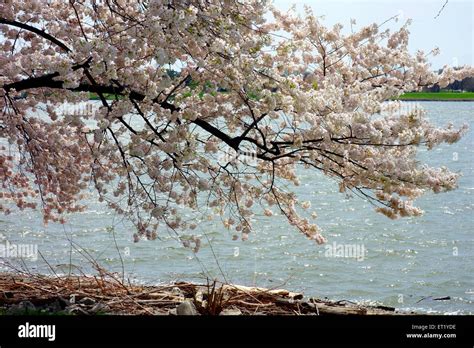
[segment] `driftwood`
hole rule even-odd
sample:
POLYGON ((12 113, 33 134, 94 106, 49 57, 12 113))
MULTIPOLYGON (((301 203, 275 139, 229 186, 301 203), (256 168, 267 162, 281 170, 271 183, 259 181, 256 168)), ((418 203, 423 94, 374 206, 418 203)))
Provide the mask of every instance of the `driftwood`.
POLYGON ((235 290, 239 292, 247 293, 251 294, 266 293, 270 295, 282 296, 286 296, 286 297, 295 299, 299 299, 303 298, 303 294, 301 293, 290 292, 290 291, 283 289, 270 289, 258 287, 250 287, 239 285, 228 284, 224 284, 223 287, 226 290, 235 290))
POLYGON ((270 289, 218 283, 214 281, 207 284, 195 284, 184 282, 159 286, 151 286, 124 284, 111 274, 103 274, 99 277, 85 276, 51 277, 28 274, 9 274, 0 274, 0 313, 7 314, 29 310, 57 312, 64 312, 72 314, 94 314, 99 312, 105 314, 146 315, 176 315, 176 308, 185 301, 190 302, 196 309, 196 314, 207 315, 234 315, 238 314, 247 315, 362 315, 397 314, 394 308, 388 307, 363 306, 343 300, 336 302, 311 298, 305 298, 304 294, 281 289, 270 289))

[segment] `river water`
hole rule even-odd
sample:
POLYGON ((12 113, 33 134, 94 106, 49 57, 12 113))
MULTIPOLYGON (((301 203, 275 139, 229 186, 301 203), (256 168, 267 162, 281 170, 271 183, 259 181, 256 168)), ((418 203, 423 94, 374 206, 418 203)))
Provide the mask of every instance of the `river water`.
POLYGON ((244 285, 287 288, 293 291, 302 291, 309 296, 391 306, 404 310, 454 314, 474 314, 474 135, 474 102, 421 102, 433 123, 442 125, 452 121, 455 125, 470 124, 470 131, 457 144, 440 146, 429 152, 421 150, 419 159, 435 166, 447 165, 451 170, 463 172, 457 191, 440 194, 428 194, 416 201, 425 212, 424 216, 393 221, 373 211, 369 204, 356 197, 349 198, 339 192, 336 184, 319 173, 312 171, 301 171, 301 185, 296 189, 301 199, 312 201, 312 207, 318 214, 317 222, 328 239, 328 245, 318 246, 290 228, 281 217, 258 217, 253 232, 247 241, 232 241, 232 232, 212 222, 201 223, 193 233, 200 235, 204 243, 196 256, 164 231, 157 240, 133 243, 131 226, 91 198, 88 211, 69 216, 67 225, 51 224, 44 226, 40 214, 15 212, 7 216, 0 216, 0 243, 31 244, 37 246, 41 256, 35 261, 10 258, 5 261, 26 267, 35 272, 51 273, 50 266, 58 273, 68 273, 72 261, 72 271, 90 273, 92 268, 79 251, 87 252, 103 266, 114 271, 122 272, 122 257, 126 275, 130 280, 148 284, 164 283, 179 280, 204 281, 209 276, 244 285), (351 245, 363 248, 362 257, 338 257, 328 254, 328 246, 351 245), (83 249, 71 248, 70 238, 83 249), (434 300, 446 297, 450 300, 434 300))

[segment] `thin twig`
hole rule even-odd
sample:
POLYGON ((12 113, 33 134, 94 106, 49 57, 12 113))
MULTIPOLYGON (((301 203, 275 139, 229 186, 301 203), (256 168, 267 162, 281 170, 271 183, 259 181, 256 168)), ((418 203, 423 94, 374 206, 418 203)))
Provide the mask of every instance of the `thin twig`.
POLYGON ((444 9, 447 4, 448 4, 449 0, 446 0, 444 4, 441 9, 440 9, 438 13, 434 18, 435 19, 437 19, 440 15, 441 13, 444 9))

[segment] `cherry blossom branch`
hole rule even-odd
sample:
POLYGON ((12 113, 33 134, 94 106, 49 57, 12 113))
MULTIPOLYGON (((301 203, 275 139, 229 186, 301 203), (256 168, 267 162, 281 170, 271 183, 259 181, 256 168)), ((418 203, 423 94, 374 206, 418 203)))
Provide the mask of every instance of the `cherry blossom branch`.
POLYGON ((37 28, 27 24, 12 20, 9 20, 5 18, 0 17, 0 24, 4 24, 24 29, 25 30, 32 32, 42 37, 58 46, 62 49, 67 52, 71 52, 71 49, 68 47, 62 42, 56 38, 47 33, 43 30, 37 28))

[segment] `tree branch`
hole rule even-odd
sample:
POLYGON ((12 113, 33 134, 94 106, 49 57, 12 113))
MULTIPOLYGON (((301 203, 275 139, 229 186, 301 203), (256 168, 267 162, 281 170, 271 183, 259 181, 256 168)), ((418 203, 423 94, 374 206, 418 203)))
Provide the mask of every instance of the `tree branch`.
POLYGON ((448 4, 449 0, 446 0, 444 4, 441 9, 440 9, 438 13, 434 18, 435 19, 437 19, 440 15, 444 9, 447 4, 448 4))
POLYGON ((68 53, 72 50, 69 48, 63 43, 59 40, 42 30, 27 24, 22 23, 15 21, 13 21, 0 17, 0 24, 4 24, 17 27, 34 33, 42 37, 55 44, 61 48, 68 53))

